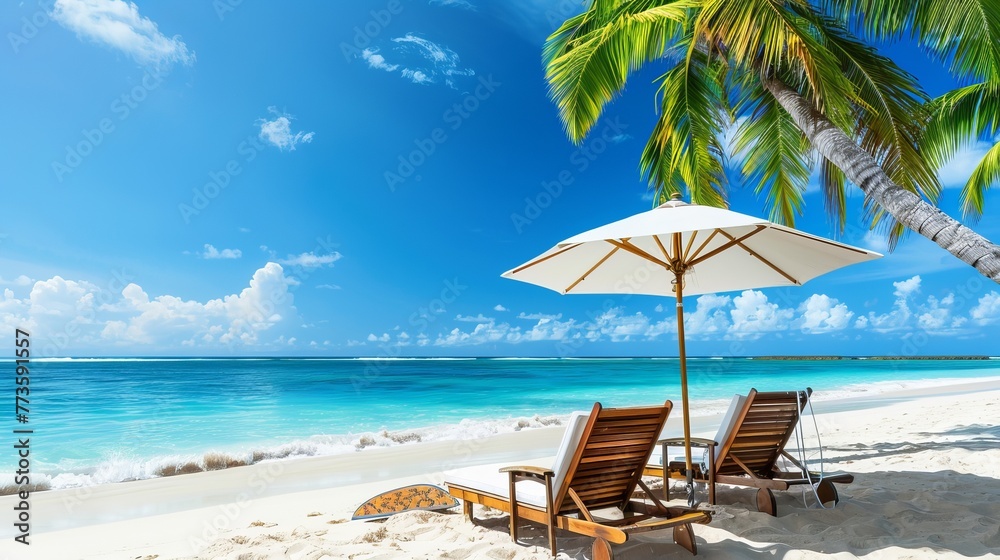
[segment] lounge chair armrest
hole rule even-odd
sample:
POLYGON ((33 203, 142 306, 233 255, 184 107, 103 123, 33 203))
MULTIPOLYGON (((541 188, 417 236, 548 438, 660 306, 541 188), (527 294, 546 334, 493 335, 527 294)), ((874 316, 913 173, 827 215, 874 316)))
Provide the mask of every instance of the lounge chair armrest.
MULTIPOLYGON (((552 469, 534 466, 512 466, 500 468, 499 472, 508 474, 509 484, 509 501, 511 517, 511 532, 512 536, 516 534, 515 528, 517 521, 517 495, 516 482, 520 480, 534 481, 544 486, 546 495, 545 501, 546 507, 546 512, 550 512, 553 496, 552 481, 555 473, 552 469)), ((554 538, 550 533, 550 539, 554 538)))
POLYGON ((546 476, 554 476, 555 472, 548 468, 533 466, 511 466, 499 469, 499 472, 504 473, 514 473, 515 475, 532 476, 536 476, 542 478, 546 476))
MULTIPOLYGON (((691 437, 690 442, 693 447, 703 447, 705 448, 717 446, 720 444, 713 440, 706 438, 701 438, 691 437)), ((683 446, 685 442, 683 437, 678 437, 674 438, 668 438, 662 439, 657 442, 660 446, 664 444, 671 446, 683 446)))

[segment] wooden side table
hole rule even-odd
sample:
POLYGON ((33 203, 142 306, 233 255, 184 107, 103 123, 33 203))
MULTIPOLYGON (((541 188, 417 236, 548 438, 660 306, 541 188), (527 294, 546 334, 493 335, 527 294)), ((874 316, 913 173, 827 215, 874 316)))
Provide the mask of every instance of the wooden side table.
MULTIPOLYGON (((690 438, 691 448, 708 448, 708 472, 704 473, 700 464, 692 461, 693 476, 695 480, 707 481, 709 492, 709 501, 711 505, 716 505, 715 488, 715 447, 719 444, 716 441, 704 438, 690 438)), ((664 489, 665 498, 669 501, 669 480, 674 479, 686 479, 686 462, 669 462, 667 452, 669 446, 684 446, 684 437, 679 438, 672 438, 662 439, 657 442, 662 448, 662 454, 664 489)))

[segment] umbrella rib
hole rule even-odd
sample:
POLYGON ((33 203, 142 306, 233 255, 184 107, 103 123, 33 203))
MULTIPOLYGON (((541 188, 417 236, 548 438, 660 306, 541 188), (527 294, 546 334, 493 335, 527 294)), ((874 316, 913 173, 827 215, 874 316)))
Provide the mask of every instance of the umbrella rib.
POLYGON ((722 231, 720 233, 731 240, 733 244, 737 245, 746 251, 751 256, 757 259, 794 284, 798 285, 802 284, 800 282, 772 263, 743 244, 742 241, 757 232, 757 231, 751 233, 737 240, 726 232, 722 231))
POLYGON ((535 265, 562 254, 563 253, 581 245, 580 242, 566 247, 558 251, 527 263, 511 271, 510 274, 515 274, 520 272, 535 265))
MULTIPOLYGON (((698 256, 712 240, 715 237, 719 230, 713 229, 712 233, 708 237, 694 252, 691 258, 695 261, 700 261, 698 256)), ((688 257, 688 252, 685 252, 685 261, 688 257)))
POLYGON ((682 262, 686 262, 690 254, 691 247, 692 247, 695 240, 699 232, 696 230, 692 231, 691 235, 688 241, 687 245, 684 250, 682 262))
POLYGON ((721 234, 731 240, 706 254, 696 258, 689 263, 689 266, 693 266, 718 254, 734 246, 741 244, 742 241, 766 229, 765 226, 757 226, 757 229, 737 239, 718 229, 714 229, 712 236, 716 234, 721 234))
POLYGON ((658 235, 652 235, 653 239, 661 251, 666 261, 670 261, 671 259, 669 253, 660 240, 658 235))
POLYGON ((575 281, 566 288, 563 293, 568 293, 584 280, 596 269, 611 257, 620 248, 616 246, 614 248, 596 263, 575 281))
MULTIPOLYGON (((709 259, 731 247, 738 244, 745 239, 751 236, 759 233, 764 230, 764 226, 756 226, 758 228, 738 239, 733 239, 733 237, 727 234, 723 234, 729 238, 729 242, 725 243, 698 257, 696 257, 687 265, 693 266, 704 260, 709 259)), ((724 231, 715 228, 702 245, 694 252, 696 256, 718 234, 724 231)))
POLYGON ((823 238, 802 233, 795 230, 783 228, 772 228, 774 230, 808 239, 829 245, 837 248, 846 250, 865 255, 869 254, 869 251, 857 248, 844 244, 831 241, 823 238))
POLYGON ((630 237, 618 240, 614 239, 610 239, 604 240, 615 246, 670 270, 673 270, 670 264, 661 260, 637 247, 629 242, 630 237))

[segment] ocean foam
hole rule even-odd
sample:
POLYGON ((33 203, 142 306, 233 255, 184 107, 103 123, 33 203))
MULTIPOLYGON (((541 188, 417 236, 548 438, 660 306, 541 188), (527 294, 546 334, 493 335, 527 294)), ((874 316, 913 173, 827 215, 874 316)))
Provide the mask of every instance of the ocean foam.
POLYGON ((56 466, 54 474, 36 474, 39 482, 47 482, 52 489, 75 488, 119 482, 156 478, 161 476, 213 470, 209 464, 230 464, 234 466, 257 463, 270 460, 284 460, 304 457, 327 456, 361 452, 369 448, 384 448, 419 442, 472 440, 529 429, 562 425, 569 415, 536 415, 528 417, 514 417, 495 420, 465 419, 455 424, 391 431, 384 429, 378 431, 347 434, 323 434, 276 445, 246 449, 207 450, 203 455, 173 455, 148 458, 140 458, 122 454, 109 455, 95 465, 87 466, 70 463, 56 466))
MULTIPOLYGON (((320 434, 285 442, 235 448, 204 449, 200 454, 167 455, 152 457, 140 457, 124 453, 110 454, 94 462, 83 464, 79 461, 64 461, 54 465, 46 465, 32 479, 51 484, 52 488, 71 488, 158 477, 162 475, 212 469, 216 466, 245 464, 302 457, 339 455, 361 452, 373 448, 384 448, 421 442, 474 440, 496 435, 563 424, 569 415, 528 415, 499 418, 465 419, 452 423, 394 430, 381 429, 354 433, 320 434)), ((923 389, 971 382, 970 378, 939 378, 915 381, 886 381, 844 386, 832 391, 819 391, 812 399, 817 402, 845 399, 873 399, 895 391, 923 389)), ((704 416, 723 414, 729 406, 729 397, 691 401, 692 416, 704 416)), ((680 415, 680 401, 674 398, 674 416, 680 415)), ((1000 377, 985 377, 974 381, 1000 380, 1000 377)))

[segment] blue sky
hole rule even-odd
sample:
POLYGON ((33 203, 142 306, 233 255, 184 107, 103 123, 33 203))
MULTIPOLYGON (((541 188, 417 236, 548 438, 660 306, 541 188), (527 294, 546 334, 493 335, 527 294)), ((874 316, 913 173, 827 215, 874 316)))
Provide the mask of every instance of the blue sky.
MULTIPOLYGON (((38 356, 263 355, 341 356, 476 355, 549 356, 676 355, 676 330, 672 304, 646 296, 564 296, 498 276, 571 235, 649 208, 650 199, 637 171, 638 156, 654 121, 652 73, 637 75, 582 146, 568 142, 546 91, 539 51, 546 35, 580 4, 564 0, 413 0, 270 3, 241 2, 129 3, 118 0, 48 0, 3 4, 0 11, 3 114, 9 133, 0 140, 5 216, 0 226, 0 318, 6 327, 30 330, 38 356)), ((1000 288, 924 239, 910 235, 897 251, 878 261, 844 269, 800 286, 688 298, 688 352, 695 355, 827 354, 999 354, 1000 288)), ((950 86, 946 74, 913 50, 896 46, 891 53, 936 95, 950 86)), ((957 191, 983 149, 959 156, 943 173, 943 209, 957 216, 957 191)), ((812 189, 799 228, 824 237, 837 235, 822 209, 822 195, 812 189)), ((855 192, 844 242, 884 251, 884 240, 866 231, 855 192)), ((766 212, 750 187, 732 185, 732 209, 757 216, 766 212)), ((974 227, 988 238, 1000 240, 997 197, 990 195, 986 218, 974 227)))

